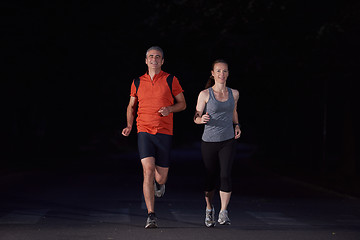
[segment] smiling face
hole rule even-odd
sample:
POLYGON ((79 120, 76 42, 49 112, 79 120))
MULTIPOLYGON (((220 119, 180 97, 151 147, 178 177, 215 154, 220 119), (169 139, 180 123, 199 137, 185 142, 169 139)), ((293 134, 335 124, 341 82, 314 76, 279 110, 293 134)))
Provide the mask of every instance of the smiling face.
POLYGON ((147 53, 145 61, 147 66, 149 70, 155 70, 157 73, 160 69, 161 71, 161 66, 163 65, 164 61, 163 57, 161 52, 157 50, 149 50, 147 53))
POLYGON ((222 63, 221 62, 214 64, 213 71, 212 69, 211 73, 214 78, 215 82, 222 84, 224 84, 226 81, 229 75, 228 66, 226 63, 222 63))

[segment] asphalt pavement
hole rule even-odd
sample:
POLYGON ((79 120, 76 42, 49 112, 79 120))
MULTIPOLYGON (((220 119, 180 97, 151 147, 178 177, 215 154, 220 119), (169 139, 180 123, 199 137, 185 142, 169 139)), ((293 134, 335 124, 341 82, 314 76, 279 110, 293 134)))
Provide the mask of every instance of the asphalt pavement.
MULTIPOLYGON (((244 239, 250 240, 273 239, 337 239, 356 240, 360 239, 360 200, 355 197, 342 194, 314 185, 277 175, 265 169, 259 168, 247 160, 246 153, 239 153, 234 168, 234 189, 229 208, 230 226, 222 226, 218 225, 214 228, 207 228, 204 224, 205 205, 202 190, 202 172, 200 155, 196 149, 174 149, 173 154, 173 161, 164 197, 156 199, 156 211, 159 227, 155 229, 144 229, 146 218, 146 210, 142 195, 142 182, 141 169, 136 153, 116 154, 102 159, 100 156, 88 159, 88 167, 84 168, 87 158, 75 161, 71 167, 52 169, 34 169, 9 173, 1 175, 0 224, 0 239, 4 240, 95 239, 244 239)), ((219 198, 215 198, 215 208, 218 214, 220 204, 219 198)))

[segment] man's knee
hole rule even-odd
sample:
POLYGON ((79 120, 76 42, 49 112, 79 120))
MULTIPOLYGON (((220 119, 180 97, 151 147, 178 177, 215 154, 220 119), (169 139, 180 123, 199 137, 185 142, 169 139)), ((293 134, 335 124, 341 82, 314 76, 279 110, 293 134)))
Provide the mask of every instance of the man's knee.
POLYGON ((153 158, 151 157, 147 158, 145 158, 141 160, 143 169, 144 178, 148 178, 150 177, 154 178, 155 174, 155 162, 153 158))

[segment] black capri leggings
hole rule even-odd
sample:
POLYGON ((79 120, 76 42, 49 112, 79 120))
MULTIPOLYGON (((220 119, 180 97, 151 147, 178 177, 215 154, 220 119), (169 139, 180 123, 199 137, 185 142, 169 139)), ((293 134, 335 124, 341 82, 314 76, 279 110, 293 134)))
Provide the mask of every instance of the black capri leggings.
POLYGON ((227 192, 232 192, 232 184, 231 175, 233 162, 235 157, 236 149, 236 139, 230 139, 225 141, 219 142, 206 142, 202 141, 201 145, 201 149, 203 161, 205 166, 205 191, 211 191, 215 189, 218 178, 220 175, 220 191, 227 192))

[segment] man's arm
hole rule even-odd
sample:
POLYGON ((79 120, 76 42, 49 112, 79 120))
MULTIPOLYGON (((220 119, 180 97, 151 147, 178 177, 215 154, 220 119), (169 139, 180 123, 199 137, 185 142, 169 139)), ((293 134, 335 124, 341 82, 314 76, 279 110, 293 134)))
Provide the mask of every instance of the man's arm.
POLYGON ((131 132, 135 116, 137 104, 137 98, 132 96, 130 98, 129 104, 127 108, 127 115, 126 113, 127 119, 127 127, 124 128, 122 132, 123 135, 125 136, 129 136, 130 132, 131 132))
POLYGON ((186 103, 185 98, 183 94, 184 93, 181 93, 177 95, 176 94, 175 99, 176 103, 172 106, 162 107, 158 112, 163 115, 161 116, 166 116, 170 114, 172 112, 178 112, 182 111, 186 109, 186 103))

